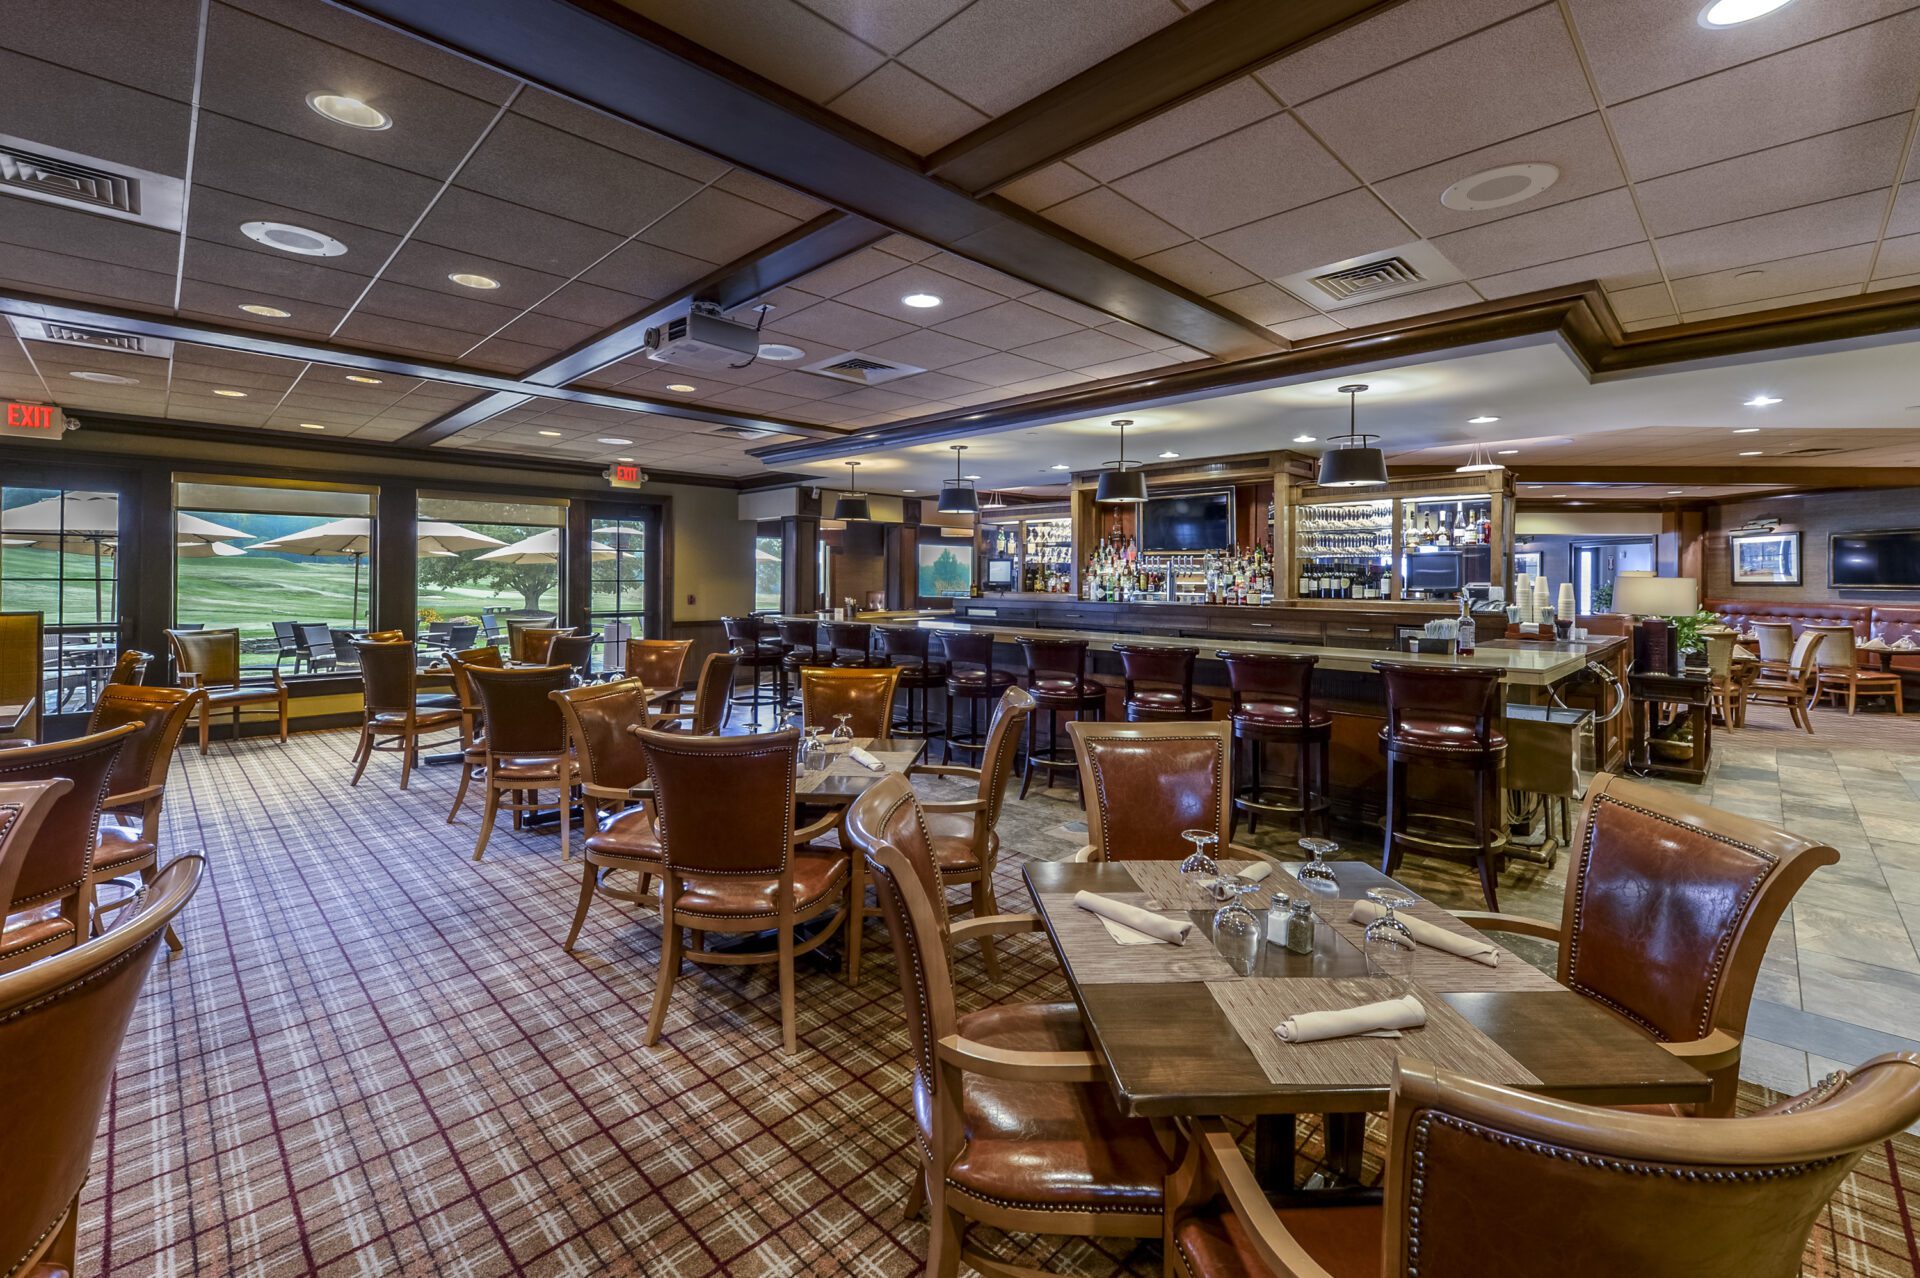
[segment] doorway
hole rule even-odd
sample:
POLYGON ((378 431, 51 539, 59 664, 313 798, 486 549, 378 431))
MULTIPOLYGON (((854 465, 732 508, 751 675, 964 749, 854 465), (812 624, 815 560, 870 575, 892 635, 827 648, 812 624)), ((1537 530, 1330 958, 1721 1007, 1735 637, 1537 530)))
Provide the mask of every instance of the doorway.
POLYGON ((41 613, 41 739, 57 739, 83 732, 98 693, 112 672, 125 632, 118 568, 122 543, 133 522, 120 488, 97 480, 73 487, 50 475, 25 473, 22 467, 0 491, 0 611, 41 613))
POLYGON ((1573 575, 1576 587, 1578 610, 1582 615, 1611 612, 1616 578, 1621 571, 1650 571, 1654 569, 1654 540, 1651 536, 1588 541, 1577 541, 1571 544, 1573 575))

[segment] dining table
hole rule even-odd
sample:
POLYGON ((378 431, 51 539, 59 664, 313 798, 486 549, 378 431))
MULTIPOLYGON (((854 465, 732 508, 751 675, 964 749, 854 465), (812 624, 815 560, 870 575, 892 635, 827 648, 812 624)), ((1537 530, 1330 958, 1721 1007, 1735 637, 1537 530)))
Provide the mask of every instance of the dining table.
MULTIPOLYGON (((1298 881, 1292 861, 1272 871, 1250 903, 1260 924, 1261 940, 1250 962, 1244 947, 1229 957, 1213 943, 1214 902, 1172 862, 1067 863, 1034 860, 1024 866, 1025 881, 1091 1037, 1104 1057, 1105 1080, 1123 1114, 1153 1119, 1240 1118, 1256 1122, 1256 1170, 1270 1190, 1294 1193, 1294 1118, 1325 1115, 1328 1183, 1356 1185, 1365 1113, 1386 1109, 1397 1059, 1402 1056, 1534 1093, 1594 1105, 1690 1103, 1709 1099, 1711 1081, 1620 1016, 1565 987, 1515 953, 1362 861, 1328 862, 1336 882, 1298 881), (1299 1044, 1280 1041, 1274 1027, 1300 1012, 1346 1009, 1395 996, 1409 987, 1369 972, 1361 922, 1352 921, 1355 902, 1382 887, 1399 889, 1415 902, 1398 913, 1492 946, 1493 966, 1423 945, 1414 950, 1410 989, 1427 1010, 1428 1023, 1397 1038, 1357 1037, 1299 1044), (1099 917, 1073 903, 1082 890, 1193 924, 1184 944, 1120 944, 1099 917), (1274 892, 1313 902, 1313 945, 1303 954, 1280 945, 1268 904, 1274 892)), ((1245 865, 1221 863, 1222 873, 1243 873, 1245 865)))

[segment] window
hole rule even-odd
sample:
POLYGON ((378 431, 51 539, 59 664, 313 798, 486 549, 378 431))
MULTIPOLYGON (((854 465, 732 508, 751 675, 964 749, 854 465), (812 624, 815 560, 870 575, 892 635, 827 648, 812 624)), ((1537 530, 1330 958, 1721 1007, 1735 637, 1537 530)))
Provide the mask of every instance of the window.
POLYGON ((369 564, 375 538, 375 490, 345 486, 177 475, 174 486, 174 625, 184 627, 239 630, 246 665, 270 661, 285 674, 323 673, 352 658, 347 638, 369 628, 372 587, 369 564))
POLYGON ((418 503, 417 609, 422 635, 474 625, 480 642, 506 636, 508 619, 552 622, 561 614, 561 590, 566 554, 566 502, 559 500, 448 497, 422 493, 418 503))
POLYGON ((755 612, 777 612, 781 609, 783 565, 783 540, 778 523, 763 523, 758 526, 754 544, 754 597, 753 608, 755 612))
POLYGON ((626 639, 644 637, 647 536, 645 522, 638 518, 594 518, 589 522, 589 560, 592 588, 588 615, 592 631, 601 635, 603 641, 594 648, 595 669, 624 669, 626 639))
POLYGON ((0 610, 43 613, 43 715, 86 715, 117 657, 119 630, 117 551, 121 528, 118 496, 110 492, 16 486, 0 487, 0 610))

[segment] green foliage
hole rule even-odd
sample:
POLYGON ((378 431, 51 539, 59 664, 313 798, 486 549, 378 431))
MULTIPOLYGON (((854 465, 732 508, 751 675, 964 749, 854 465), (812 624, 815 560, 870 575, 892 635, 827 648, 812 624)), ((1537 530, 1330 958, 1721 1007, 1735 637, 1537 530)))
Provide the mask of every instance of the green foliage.
POLYGON ((1676 641, 1681 652, 1701 651, 1705 647, 1700 635, 1702 627, 1722 624, 1718 616, 1710 611, 1700 610, 1690 615, 1669 618, 1675 630, 1676 641))
MULTIPOLYGON (((479 586, 497 592, 517 593, 520 597, 519 606, 530 610, 539 609, 541 598, 558 583, 558 567, 551 564, 515 564, 480 559, 478 551, 456 556, 424 558, 419 562, 418 579, 422 586, 462 587, 479 586)), ((544 531, 540 526, 488 525, 486 530, 489 534, 511 543, 544 531)))

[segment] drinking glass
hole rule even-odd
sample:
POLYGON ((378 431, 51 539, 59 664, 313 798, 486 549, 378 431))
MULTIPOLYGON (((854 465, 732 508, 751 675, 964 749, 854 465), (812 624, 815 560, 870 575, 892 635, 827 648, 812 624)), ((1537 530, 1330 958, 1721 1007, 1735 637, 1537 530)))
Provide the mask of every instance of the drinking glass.
POLYGON ((1296 871, 1296 878, 1305 885, 1316 881, 1337 887, 1337 877, 1325 860, 1326 854, 1339 851, 1339 843, 1326 838, 1311 837, 1299 839, 1298 845, 1312 855, 1312 861, 1296 871))
POLYGON ((1395 911, 1415 904, 1413 896, 1394 888, 1383 887, 1369 890, 1366 896, 1384 909, 1383 916, 1368 924, 1363 933, 1363 947, 1370 976, 1388 980, 1396 995, 1405 993, 1412 983, 1415 943, 1407 926, 1396 917, 1395 911))
POLYGON ((1194 851, 1180 863, 1179 872, 1186 876, 1218 877, 1218 863, 1205 849, 1218 843, 1218 836, 1206 829, 1192 828, 1183 831, 1181 837, 1194 845, 1194 851))
POLYGON ((805 753, 807 770, 818 772, 828 770, 831 762, 826 742, 822 737, 823 728, 817 725, 806 727, 807 735, 805 753))
POLYGON ((833 716, 836 721, 836 725, 831 734, 831 738, 835 745, 850 744, 855 739, 849 724, 851 713, 838 713, 833 716))
POLYGON ((1215 878, 1214 886, 1217 893, 1224 887, 1227 901, 1212 917, 1212 934, 1216 948, 1238 975, 1251 975, 1257 962, 1262 930, 1259 918, 1242 900, 1245 895, 1258 890, 1258 884, 1232 877, 1215 878))

